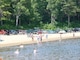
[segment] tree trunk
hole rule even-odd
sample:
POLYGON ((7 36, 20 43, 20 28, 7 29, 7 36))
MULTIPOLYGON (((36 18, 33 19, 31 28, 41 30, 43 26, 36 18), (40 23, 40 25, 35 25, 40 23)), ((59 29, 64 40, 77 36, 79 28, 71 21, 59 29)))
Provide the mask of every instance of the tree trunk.
POLYGON ((78 13, 77 16, 78 21, 79 21, 80 17, 78 13))
POLYGON ((1 20, 0 19, 1 25, 2 26, 3 25, 3 21, 1 20))
POLYGON ((51 24, 54 25, 55 23, 55 18, 51 12, 51 24))
POLYGON ((19 16, 17 14, 16 19, 16 26, 18 26, 18 24, 19 16))
POLYGON ((70 27, 70 16, 68 14, 68 27, 70 27))

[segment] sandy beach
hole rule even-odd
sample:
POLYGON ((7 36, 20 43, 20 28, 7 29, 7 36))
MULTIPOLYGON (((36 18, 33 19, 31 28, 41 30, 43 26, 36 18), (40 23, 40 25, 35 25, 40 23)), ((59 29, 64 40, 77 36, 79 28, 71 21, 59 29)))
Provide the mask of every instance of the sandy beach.
MULTIPOLYGON (((34 40, 33 42, 31 37, 27 37, 29 36, 26 34, 24 35, 0 35, 0 47, 14 46, 17 45, 24 44, 28 44, 37 43, 37 36, 39 35, 34 35, 34 40)), ((56 33, 58 34, 47 34, 48 36, 46 39, 46 34, 42 34, 42 42, 54 41, 57 40, 61 41, 61 40, 75 38, 80 38, 80 32, 73 32, 75 33, 70 33, 60 34, 56 33)))

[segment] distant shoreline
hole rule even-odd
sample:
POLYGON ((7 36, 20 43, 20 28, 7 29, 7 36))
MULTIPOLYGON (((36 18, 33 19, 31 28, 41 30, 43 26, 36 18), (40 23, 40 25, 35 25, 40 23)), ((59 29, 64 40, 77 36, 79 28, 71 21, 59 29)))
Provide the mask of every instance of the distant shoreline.
MULTIPOLYGON (((38 35, 34 35, 34 41, 32 41, 32 38, 27 36, 27 34, 23 35, 0 35, 0 47, 4 47, 13 46, 24 44, 30 44, 37 43, 37 37, 36 36, 38 35)), ((48 38, 46 38, 46 34, 43 34, 42 41, 43 42, 54 41, 59 40, 60 41, 65 39, 69 39, 80 38, 80 32, 73 32, 75 33, 70 33, 60 34, 56 33, 58 34, 47 34, 48 36, 48 38)))

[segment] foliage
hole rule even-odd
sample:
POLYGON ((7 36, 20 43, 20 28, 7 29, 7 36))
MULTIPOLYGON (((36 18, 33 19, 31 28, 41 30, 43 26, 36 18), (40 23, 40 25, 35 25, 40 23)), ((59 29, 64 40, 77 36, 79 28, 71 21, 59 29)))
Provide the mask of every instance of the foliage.
POLYGON ((80 21, 80 0, 1 0, 0 3, 0 29, 27 29, 31 28, 38 27, 46 29, 52 29, 52 30, 58 27, 61 28, 65 29, 69 27, 80 27, 80 23, 79 25, 80 21))
POLYGON ((53 26, 50 22, 50 24, 45 24, 43 27, 43 29, 49 29, 53 30, 57 27, 54 25, 53 26))

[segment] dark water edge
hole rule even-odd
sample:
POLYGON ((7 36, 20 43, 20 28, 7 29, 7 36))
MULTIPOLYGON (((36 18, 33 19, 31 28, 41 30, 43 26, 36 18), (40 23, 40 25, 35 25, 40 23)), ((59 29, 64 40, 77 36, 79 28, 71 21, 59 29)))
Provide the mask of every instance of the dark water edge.
POLYGON ((45 42, 41 44, 34 44, 24 45, 24 47, 22 48, 19 47, 19 44, 18 46, 6 47, 0 48, 0 57, 4 58, 2 59, 5 60, 80 60, 80 39, 79 38, 77 39, 68 39, 60 41, 56 40, 58 41, 50 42, 45 42), (18 49, 19 50, 19 54, 15 54, 14 52, 18 49), (33 51, 34 53, 34 48, 36 48, 37 53, 34 54, 33 51))

